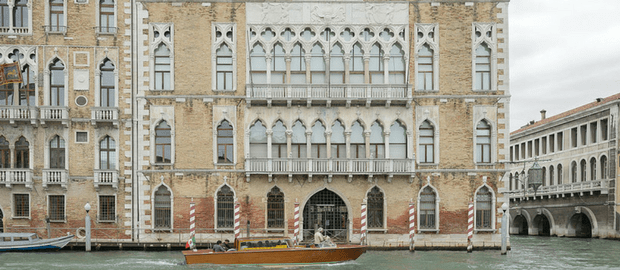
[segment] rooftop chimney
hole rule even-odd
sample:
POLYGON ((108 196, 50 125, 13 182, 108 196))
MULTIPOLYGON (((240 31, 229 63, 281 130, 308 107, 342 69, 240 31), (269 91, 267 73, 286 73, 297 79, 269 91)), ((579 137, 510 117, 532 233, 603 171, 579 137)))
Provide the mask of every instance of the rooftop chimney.
POLYGON ((603 101, 603 98, 596 98, 596 101, 599 102, 603 101))
POLYGON ((546 109, 545 111, 544 109, 540 111, 541 115, 541 120, 547 119, 546 118, 546 109))

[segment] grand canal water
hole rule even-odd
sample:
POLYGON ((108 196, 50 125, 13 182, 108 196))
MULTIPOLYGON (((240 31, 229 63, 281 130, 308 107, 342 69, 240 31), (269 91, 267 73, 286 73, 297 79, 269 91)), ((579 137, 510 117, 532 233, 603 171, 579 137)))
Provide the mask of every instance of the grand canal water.
MULTIPOLYGON (((506 256, 502 256, 498 250, 473 252, 469 254, 464 251, 419 251, 412 253, 405 251, 370 251, 363 255, 356 261, 337 264, 291 267, 286 269, 327 269, 331 270, 394 269, 620 269, 620 241, 597 239, 579 239, 548 237, 529 237, 511 236, 512 249, 506 256)), ((248 270, 265 268, 252 266, 182 265, 183 257, 180 251, 160 252, 116 251, 103 251, 86 253, 82 251, 62 251, 46 253, 0 253, 0 269, 85 269, 89 270, 104 269, 236 269, 248 270)))

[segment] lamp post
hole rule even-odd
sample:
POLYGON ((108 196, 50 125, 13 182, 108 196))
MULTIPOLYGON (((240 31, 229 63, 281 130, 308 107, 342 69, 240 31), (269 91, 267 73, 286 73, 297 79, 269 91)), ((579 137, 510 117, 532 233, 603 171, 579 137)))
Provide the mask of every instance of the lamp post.
POLYGON ((538 163, 538 160, 535 160, 533 165, 528 171, 528 186, 533 188, 534 190, 534 199, 536 196, 536 192, 539 187, 543 184, 542 182, 543 180, 542 169, 538 163))
POLYGON ((90 204, 88 203, 86 203, 84 207, 85 211, 86 211, 85 222, 85 228, 86 232, 85 239, 86 243, 85 244, 85 251, 90 252, 91 250, 91 242, 90 219, 89 212, 91 208, 90 204))
POLYGON ((501 255, 506 255, 507 253, 507 232, 509 224, 508 225, 506 211, 507 211, 509 207, 507 203, 503 203, 501 207, 501 208, 503 212, 502 218, 501 237, 501 255))

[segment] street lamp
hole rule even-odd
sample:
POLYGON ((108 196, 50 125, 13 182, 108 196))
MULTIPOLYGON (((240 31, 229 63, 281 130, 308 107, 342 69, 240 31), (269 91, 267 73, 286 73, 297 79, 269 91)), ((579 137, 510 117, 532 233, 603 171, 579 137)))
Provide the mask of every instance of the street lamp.
POLYGON ((503 212, 502 218, 501 237, 501 255, 506 255, 507 253, 507 230, 509 225, 507 221, 507 217, 506 212, 507 211, 509 207, 507 203, 503 203, 501 207, 501 209, 503 212))
POLYGON ((91 208, 90 204, 88 203, 87 202, 84 206, 85 212, 86 210, 85 223, 85 228, 86 232, 85 241, 85 251, 90 252, 91 250, 91 244, 90 224, 90 218, 89 214, 88 214, 91 208))
POLYGON ((533 165, 528 171, 528 186, 533 188, 534 190, 534 196, 536 196, 536 192, 539 187, 543 184, 543 170, 538 163, 536 159, 533 165))

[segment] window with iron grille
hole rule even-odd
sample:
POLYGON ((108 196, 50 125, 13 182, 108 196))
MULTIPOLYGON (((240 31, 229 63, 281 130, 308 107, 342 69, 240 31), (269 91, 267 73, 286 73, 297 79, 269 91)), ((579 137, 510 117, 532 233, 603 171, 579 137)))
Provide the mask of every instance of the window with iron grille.
POLYGON ((384 212, 384 196, 380 189, 375 186, 368 192, 367 197, 368 221, 368 228, 383 228, 384 212))
POLYGON ((99 220, 102 221, 115 221, 116 219, 115 206, 115 196, 104 195, 100 195, 102 196, 99 196, 99 220))
POLYGON ((228 121, 224 120, 217 128, 217 132, 218 156, 218 163, 234 163, 233 154, 233 148, 234 144, 233 133, 233 128, 228 121))
POLYGON ((228 185, 224 185, 217 193, 217 228, 234 228, 234 193, 228 185))
POLYGON ((158 229, 163 230, 171 229, 171 194, 170 190, 166 187, 162 185, 157 190, 155 193, 154 204, 154 229, 158 229))
POLYGON ((267 220, 268 228, 284 228, 284 195, 278 187, 273 187, 268 195, 267 210, 267 220))
POLYGON ((487 187, 483 187, 479 189, 476 195, 476 229, 492 229, 492 217, 491 219, 492 211, 492 195, 490 191, 489 191, 487 187))
POLYGON ((52 221, 61 221, 59 222, 65 221, 65 196, 63 195, 50 195, 48 199, 49 203, 48 207, 48 214, 51 222, 52 221))
POLYGON ((28 218, 30 217, 29 208, 29 194, 15 194, 13 195, 14 201, 13 199, 14 207, 14 217, 19 218, 28 218))
POLYGON ((420 229, 436 229, 435 219, 436 221, 436 197, 435 193, 431 187, 427 186, 422 191, 420 194, 419 211, 419 223, 420 229))

